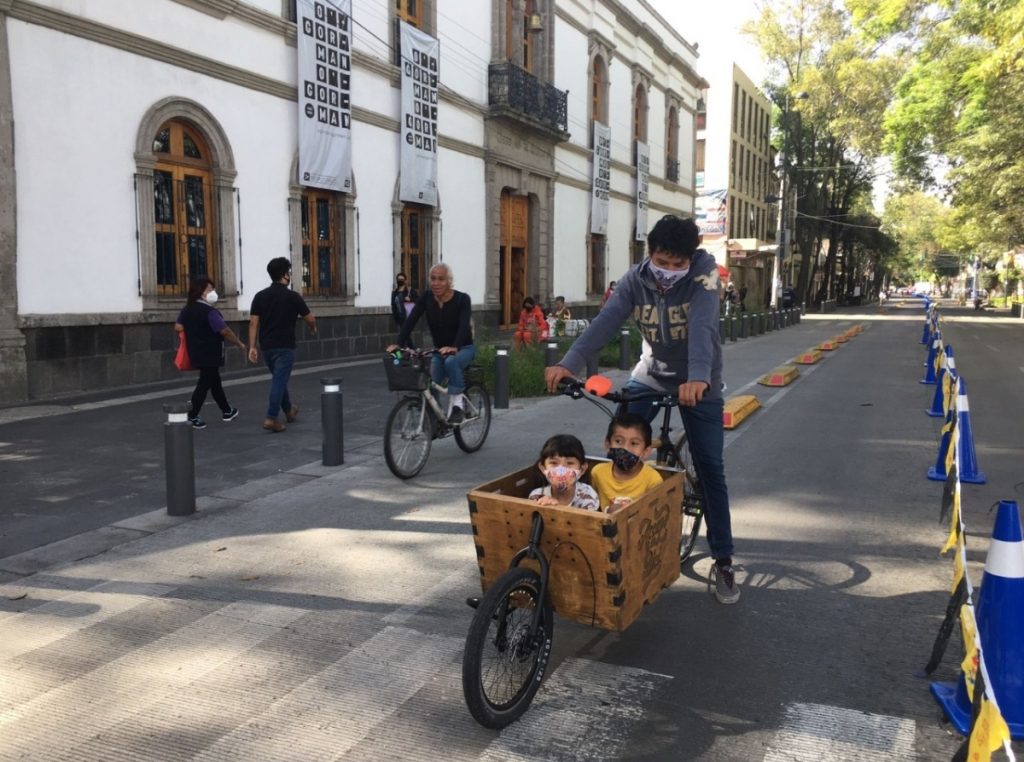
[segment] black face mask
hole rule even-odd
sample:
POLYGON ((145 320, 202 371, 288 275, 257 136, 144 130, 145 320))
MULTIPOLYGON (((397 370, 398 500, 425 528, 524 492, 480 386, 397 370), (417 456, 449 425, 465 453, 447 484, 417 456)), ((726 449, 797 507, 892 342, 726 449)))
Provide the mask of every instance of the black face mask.
POLYGON ((405 281, 403 280, 399 280, 398 282, 397 280, 397 285, 399 288, 403 288, 405 285, 405 281))

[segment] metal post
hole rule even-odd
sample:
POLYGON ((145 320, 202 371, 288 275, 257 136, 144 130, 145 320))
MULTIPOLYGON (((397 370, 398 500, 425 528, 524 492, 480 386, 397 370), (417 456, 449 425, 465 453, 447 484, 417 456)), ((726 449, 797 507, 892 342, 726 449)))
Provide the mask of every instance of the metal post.
POLYGON ((336 466, 344 464, 343 429, 343 397, 341 389, 341 379, 319 379, 322 386, 321 397, 322 444, 322 465, 327 466, 336 466))
POLYGON ((719 327, 719 335, 721 344, 726 344, 726 333, 725 318, 720 316, 719 327))
POLYGON ((740 338, 746 339, 748 338, 749 318, 746 312, 740 314, 739 320, 740 338))
POLYGON ((766 331, 770 332, 774 330, 774 319, 775 309, 769 309, 766 315, 766 331))
POLYGON ((557 364, 557 356, 558 346, 557 342, 549 342, 546 344, 545 357, 545 366, 551 366, 557 364))
POLYGON ((509 405, 509 350, 506 348, 496 348, 495 371, 495 388, 494 407, 497 409, 507 409, 509 405))
POLYGON ((193 436, 193 428, 189 419, 190 403, 174 403, 162 405, 167 417, 164 426, 164 440, 167 510, 169 516, 186 516, 195 512, 195 474, 193 436))
POLYGON ((734 342, 738 339, 737 320, 735 316, 732 316, 728 319, 729 323, 729 335, 730 341, 734 342))
POLYGON ((622 330, 620 334, 620 347, 619 370, 629 370, 632 366, 631 359, 630 334, 628 330, 622 330))

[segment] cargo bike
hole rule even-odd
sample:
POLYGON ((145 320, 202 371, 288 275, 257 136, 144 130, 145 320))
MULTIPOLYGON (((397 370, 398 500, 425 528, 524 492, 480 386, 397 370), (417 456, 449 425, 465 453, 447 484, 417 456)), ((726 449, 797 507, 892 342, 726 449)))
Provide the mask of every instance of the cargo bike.
MULTIPOLYGON (((484 727, 500 729, 515 721, 527 710, 543 679, 551 652, 555 612, 579 623, 617 632, 625 630, 648 604, 679 577, 681 565, 691 552, 703 517, 703 500, 684 434, 672 439, 670 420, 677 398, 660 393, 626 394, 625 390, 610 393, 611 383, 602 377, 600 383, 570 381, 563 391, 572 398, 593 400, 596 393, 623 410, 631 400, 652 399, 663 417, 654 444, 662 483, 634 502, 611 513, 560 506, 540 506, 527 495, 543 481, 535 464, 480 486, 466 495, 484 596, 467 601, 476 608, 466 640, 462 676, 464 696, 471 715, 484 727)), ((594 402, 610 416, 613 412, 600 402, 594 402)), ((588 459, 590 469, 601 459, 588 459)))

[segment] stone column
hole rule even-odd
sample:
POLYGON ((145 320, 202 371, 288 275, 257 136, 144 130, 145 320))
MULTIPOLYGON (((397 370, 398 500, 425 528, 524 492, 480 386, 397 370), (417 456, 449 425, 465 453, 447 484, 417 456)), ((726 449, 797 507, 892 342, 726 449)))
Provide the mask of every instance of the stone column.
POLYGON ((16 182, 14 140, 14 120, 11 81, 11 70, 7 31, 7 14, 0 11, 0 402, 13 402, 25 400, 28 396, 26 342, 18 321, 16 210, 16 182))

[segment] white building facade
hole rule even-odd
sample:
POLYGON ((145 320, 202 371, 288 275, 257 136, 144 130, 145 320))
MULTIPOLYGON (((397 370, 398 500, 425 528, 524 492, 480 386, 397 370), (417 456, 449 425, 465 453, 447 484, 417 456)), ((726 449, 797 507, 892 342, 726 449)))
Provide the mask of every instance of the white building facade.
MULTIPOLYGON (((526 294, 546 303, 557 293, 584 314, 597 308, 603 288, 642 253, 635 240, 663 213, 693 214, 694 121, 699 93, 706 84, 696 73, 696 52, 641 0, 479 0, 354 0, 103 0, 0 0, 0 315, 0 402, 173 377, 174 321, 192 277, 206 275, 216 283, 225 317, 241 330, 253 295, 268 284, 266 262, 281 255, 292 259, 293 283, 319 318, 320 336, 300 341, 298 360, 321 360, 377 352, 396 336, 389 303, 396 273, 403 271, 423 290, 430 265, 444 260, 453 267, 456 288, 470 293, 478 326, 510 326, 526 294), (310 187, 299 178, 299 89, 296 18, 316 3, 334 10, 350 7, 351 185, 347 192, 310 187), (402 117, 399 21, 440 40, 435 139, 436 204, 401 199, 402 143, 409 136, 402 117), (605 123, 612 134, 606 228, 602 234, 592 233, 593 121, 605 123)), ((229 353, 229 368, 242 367, 241 358, 229 353)))

